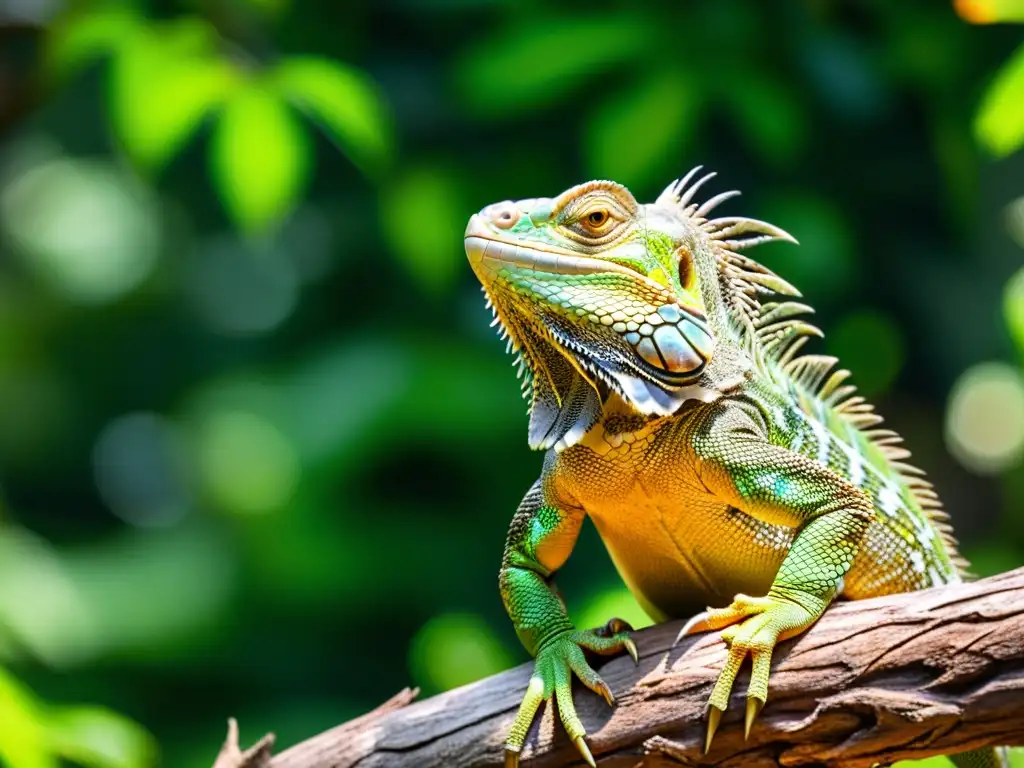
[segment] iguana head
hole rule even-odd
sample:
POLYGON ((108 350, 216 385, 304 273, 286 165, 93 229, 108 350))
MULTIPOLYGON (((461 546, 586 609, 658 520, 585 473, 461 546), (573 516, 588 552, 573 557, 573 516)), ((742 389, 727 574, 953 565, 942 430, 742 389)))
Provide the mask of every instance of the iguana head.
POLYGON ((699 206, 690 202, 697 189, 711 174, 688 187, 692 174, 669 187, 654 204, 640 205, 626 188, 611 181, 591 181, 572 188, 556 197, 507 201, 490 205, 471 217, 465 236, 466 253, 512 346, 519 351, 530 388, 531 406, 530 444, 534 447, 574 444, 599 417, 603 403, 612 391, 638 413, 649 416, 673 414, 687 399, 710 400, 742 381, 744 365, 731 334, 729 305, 736 298, 723 294, 723 270, 730 268, 731 236, 758 233, 765 239, 793 239, 772 226, 749 219, 717 219, 710 222, 704 217, 712 207, 738 192, 723 193, 699 206))

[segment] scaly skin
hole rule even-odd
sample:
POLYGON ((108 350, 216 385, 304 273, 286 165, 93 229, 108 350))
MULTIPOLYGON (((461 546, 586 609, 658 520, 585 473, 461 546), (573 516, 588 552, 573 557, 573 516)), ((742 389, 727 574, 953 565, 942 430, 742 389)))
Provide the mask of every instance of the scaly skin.
MULTIPOLYGON (((502 599, 521 641, 536 660, 533 676, 506 744, 506 764, 515 765, 540 702, 554 697, 565 729, 589 764, 594 765, 571 695, 571 675, 612 703, 612 693, 587 662, 582 651, 637 654, 623 622, 613 619, 603 631, 579 631, 570 621, 551 580, 570 555, 584 517, 591 517, 626 584, 652 618, 692 617, 682 632, 720 630, 731 651, 709 701, 707 749, 728 702, 738 670, 748 655, 753 665, 747 696, 746 732, 767 700, 771 654, 778 641, 797 635, 814 623, 838 594, 856 599, 957 581, 963 565, 932 489, 910 465, 895 433, 873 428, 880 420, 832 368, 833 358, 797 354, 806 336, 821 333, 798 317, 809 308, 791 301, 761 303, 762 294, 798 295, 788 283, 738 252, 754 244, 793 238, 767 223, 734 217, 708 220, 710 210, 734 192, 716 196, 700 207, 689 200, 709 176, 688 187, 693 172, 649 205, 638 205, 627 189, 611 182, 588 182, 556 197, 498 203, 473 216, 466 231, 466 253, 520 359, 530 406, 529 445, 547 451, 541 477, 523 500, 510 528, 499 578, 502 599)), ((998 765, 989 750, 957 757, 962 765, 998 765)))

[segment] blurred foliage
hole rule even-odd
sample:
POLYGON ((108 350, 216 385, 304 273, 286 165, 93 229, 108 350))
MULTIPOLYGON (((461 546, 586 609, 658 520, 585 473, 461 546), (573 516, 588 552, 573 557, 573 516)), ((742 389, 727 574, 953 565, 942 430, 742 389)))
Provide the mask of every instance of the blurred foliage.
POLYGON ((390 121, 370 78, 360 71, 328 58, 303 56, 283 57, 267 67, 220 35, 210 21, 193 15, 158 21, 147 18, 129 3, 70 12, 54 24, 47 38, 47 63, 53 78, 64 82, 99 57, 109 59, 108 104, 111 124, 122 148, 142 169, 159 170, 180 153, 208 116, 216 123, 211 148, 211 172, 227 211, 243 229, 255 230, 286 217, 307 187, 312 148, 294 110, 299 109, 319 124, 366 173, 378 173, 389 160, 392 144, 390 121))
MULTIPOLYGON (((974 129, 979 142, 996 156, 1005 156, 1024 146, 1024 45, 1021 45, 999 71, 987 89, 979 108, 975 121, 974 129)), ((957 0, 956 5, 958 11, 965 20, 976 23, 1024 22, 1024 0, 957 0)))
MULTIPOLYGON (((566 2, 544 8, 489 0, 347 4, 277 0, 175 0, 35 3, 18 0, 0 10, 0 266, 0 763, 17 768, 73 763, 100 768, 210 764, 230 714, 240 718, 243 742, 273 729, 283 746, 365 711, 410 682, 434 693, 525 660, 498 599, 495 576, 508 519, 541 464, 525 447, 524 406, 460 247, 468 213, 496 200, 552 194, 589 177, 615 177, 645 199, 699 161, 747 195, 730 210, 777 222, 800 239, 801 247, 768 246, 758 255, 803 290, 828 335, 818 349, 838 355, 936 481, 976 572, 989 573, 1024 563, 1024 105, 1024 7, 1020 0, 884 3, 727 0, 683 5, 566 2)), ((579 626, 597 626, 616 614, 641 627, 650 622, 617 577, 592 528, 558 580, 579 626)))

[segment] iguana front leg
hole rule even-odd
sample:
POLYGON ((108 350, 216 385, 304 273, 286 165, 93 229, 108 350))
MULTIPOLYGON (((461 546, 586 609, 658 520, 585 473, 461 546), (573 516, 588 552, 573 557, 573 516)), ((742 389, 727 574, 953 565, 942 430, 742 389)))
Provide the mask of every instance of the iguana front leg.
POLYGON ((556 697, 561 722, 588 764, 595 765, 585 740, 586 732, 576 712, 571 691, 572 673, 576 674, 587 687, 602 695, 610 705, 615 702, 610 689, 585 660, 582 648, 606 655, 626 650, 636 661, 638 652, 627 633, 628 625, 620 620, 609 621, 610 636, 590 630, 577 631, 567 617, 564 605, 551 586, 551 576, 567 559, 576 541, 584 515, 583 510, 562 508, 546 502, 542 484, 538 482, 525 497, 511 523, 499 578, 502 599, 522 643, 536 659, 533 675, 506 742, 506 766, 516 766, 529 728, 542 701, 556 697))
POLYGON ((721 635, 730 647, 729 657, 710 698, 706 751, 726 707, 737 672, 748 654, 752 657, 751 681, 747 693, 746 734, 766 701, 771 657, 776 642, 799 634, 816 621, 839 592, 874 513, 870 497, 823 464, 771 442, 766 423, 758 410, 733 403, 719 405, 694 430, 692 439, 702 481, 713 494, 740 510, 764 522, 798 528, 798 533, 765 597, 736 596, 732 604, 722 609, 711 609, 693 618, 680 633, 725 628, 721 635))

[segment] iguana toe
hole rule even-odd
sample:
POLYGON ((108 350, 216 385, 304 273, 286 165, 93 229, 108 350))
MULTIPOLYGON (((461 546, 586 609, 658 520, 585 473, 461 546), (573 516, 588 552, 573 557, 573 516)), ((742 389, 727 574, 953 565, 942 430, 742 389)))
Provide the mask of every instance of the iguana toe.
POLYGON ((738 595, 730 605, 721 609, 711 609, 695 617, 700 625, 708 629, 721 629, 721 637, 729 647, 729 654, 709 699, 708 747, 722 713, 727 707, 736 677, 748 654, 752 661, 751 681, 748 688, 745 721, 745 738, 749 737, 752 726, 767 699, 772 653, 777 642, 804 631, 818 616, 796 601, 772 596, 756 597, 738 595))
POLYGON ((638 657, 635 644, 628 636, 629 625, 622 620, 614 619, 599 630, 567 631, 547 642, 537 653, 534 672, 506 741, 505 768, 516 767, 530 726, 542 702, 555 699, 563 726, 584 759, 591 767, 596 764, 585 740, 586 732, 577 714, 571 688, 572 675, 576 676, 589 688, 603 697, 610 706, 616 702, 610 688, 586 661, 583 651, 588 650, 605 656, 625 650, 635 661, 638 657))

